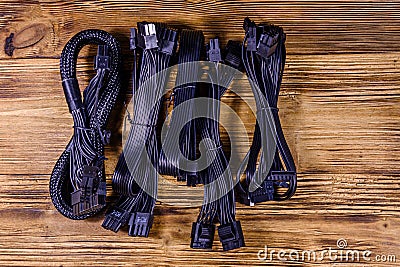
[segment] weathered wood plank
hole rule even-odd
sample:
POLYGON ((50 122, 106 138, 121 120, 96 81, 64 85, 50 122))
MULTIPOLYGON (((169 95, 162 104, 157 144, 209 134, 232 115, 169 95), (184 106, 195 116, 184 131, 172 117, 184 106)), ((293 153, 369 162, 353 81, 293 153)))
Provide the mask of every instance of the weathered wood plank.
MULTIPOLYGON (((262 263, 257 259, 257 252, 266 245, 271 249, 321 250, 329 247, 336 248, 336 239, 347 238, 349 249, 370 250, 375 254, 392 254, 396 252, 395 248, 400 245, 396 235, 399 231, 400 221, 397 216, 372 213, 354 215, 343 213, 318 213, 318 207, 303 203, 303 207, 308 206, 316 209, 314 213, 303 213, 298 210, 289 208, 290 212, 285 212, 286 207, 280 209, 284 212, 276 213, 268 213, 269 205, 262 204, 254 209, 238 206, 238 218, 242 220, 246 238, 246 247, 234 252, 222 252, 216 236, 214 251, 210 252, 194 251, 188 248, 191 222, 196 218, 197 209, 189 208, 179 208, 161 205, 157 206, 154 226, 150 238, 131 238, 122 230, 117 234, 101 229, 101 216, 85 221, 68 221, 51 208, 21 208, 2 210, 0 218, 1 225, 0 262, 6 264, 36 265, 41 259, 46 259, 47 265, 73 265, 85 261, 85 265, 94 266, 103 263, 114 265, 148 264, 152 262, 185 266, 211 264, 237 265, 248 264, 254 265, 262 263)), ((273 260, 274 266, 284 265, 280 261, 273 260)), ((310 264, 320 265, 321 262, 311 262, 310 264)), ((377 264, 374 266, 386 266, 377 264)), ((288 206, 293 204, 288 202, 288 206)))
MULTIPOLYGON (((288 35, 288 53, 307 54, 318 54, 360 52, 391 52, 398 49, 397 43, 400 39, 400 4, 396 2, 384 3, 380 1, 327 1, 256 1, 252 2, 242 1, 137 1, 84 1, 19 1, 15 0, 0 3, 0 9, 3 13, 0 17, 0 40, 4 40, 11 32, 16 32, 33 23, 40 22, 48 26, 47 34, 43 41, 32 47, 15 51, 15 57, 58 56, 63 46, 72 35, 83 29, 98 27, 112 32, 124 38, 124 46, 127 47, 128 27, 135 26, 137 21, 145 20, 152 21, 164 21, 175 27, 180 27, 184 25, 203 30, 208 38, 218 34, 224 42, 229 38, 241 40, 243 36, 242 24, 244 16, 252 16, 253 19, 272 22, 283 26, 288 35)), ((4 53, 0 53, 2 58, 6 57, 4 53)))

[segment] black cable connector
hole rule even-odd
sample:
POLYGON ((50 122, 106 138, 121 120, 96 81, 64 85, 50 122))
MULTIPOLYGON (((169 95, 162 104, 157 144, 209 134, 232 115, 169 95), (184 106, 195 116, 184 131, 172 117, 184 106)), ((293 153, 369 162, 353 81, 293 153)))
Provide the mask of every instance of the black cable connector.
POLYGON ((162 28, 161 27, 160 32, 157 32, 158 42, 158 48, 160 52, 165 53, 169 55, 172 55, 176 48, 177 40, 177 32, 173 30, 166 28, 162 28))
POLYGON ((225 54, 224 63, 236 69, 241 70, 243 69, 243 65, 241 53, 242 51, 242 47, 240 42, 229 40, 226 47, 225 52, 225 54))
POLYGON ((249 51, 257 51, 257 31, 256 24, 247 17, 246 17, 244 21, 243 27, 247 35, 247 43, 246 50, 249 51))
POLYGON ((243 204, 251 205, 251 206, 257 203, 274 200, 274 199, 279 200, 277 197, 277 193, 276 188, 280 187, 282 188, 286 188, 290 189, 289 183, 293 182, 296 178, 296 173, 293 171, 271 171, 267 178, 258 186, 256 190, 249 192, 248 199, 243 202, 243 204))
POLYGON ((130 50, 135 50, 137 46, 137 32, 136 28, 130 28, 130 43, 129 41, 130 46, 130 50))
MULTIPOLYGON (((260 202, 270 201, 274 199, 274 194, 275 190, 274 187, 274 183, 267 178, 267 179, 262 182, 260 186, 259 185, 255 191, 249 192, 248 198, 249 202, 248 205, 252 206, 256 203, 262 203, 260 202)), ((246 203, 248 202, 244 203, 242 204, 248 204, 246 203)))
POLYGON ((138 46, 142 48, 143 49, 151 49, 158 48, 158 42, 156 34, 156 28, 155 24, 151 23, 147 23, 143 22, 144 23, 138 23, 138 33, 139 31, 138 40, 138 46))
POLYGON ((191 237, 191 242, 190 246, 191 248, 200 249, 211 249, 213 244, 214 237, 215 231, 215 225, 213 224, 208 224, 196 222, 193 222, 192 226, 191 237))
POLYGON ((224 225, 218 226, 218 234, 223 247, 224 252, 225 251, 230 250, 238 248, 245 246, 244 238, 241 226, 240 221, 234 221, 232 222, 224 225))
POLYGON ((248 195, 243 194, 239 194, 239 199, 238 197, 239 202, 243 204, 252 206, 255 204, 267 201, 276 200, 280 200, 279 195, 277 192, 276 188, 286 188, 290 190, 289 184, 294 181, 295 181, 296 177, 296 173, 291 171, 271 171, 270 175, 258 185, 254 191, 248 192, 248 195))
POLYGON ((207 47, 207 52, 208 60, 212 62, 221 62, 222 60, 220 48, 219 43, 218 37, 214 39, 210 39, 209 45, 207 47))
POLYGON ((71 193, 71 206, 72 204, 74 214, 79 215, 83 215, 102 208, 106 205, 106 183, 102 181, 98 176, 99 169, 94 166, 85 166, 82 172, 82 179, 80 184, 80 188, 71 193))
POLYGON ((102 69, 109 70, 110 68, 110 59, 109 54, 108 47, 103 45, 99 45, 101 46, 98 46, 97 54, 95 58, 94 67, 95 70, 102 69))
POLYGON ((129 220, 129 230, 128 234, 131 236, 135 236, 148 237, 153 221, 153 217, 154 217, 152 213, 136 212, 137 213, 132 213, 129 220))
POLYGON ((106 214, 106 217, 102 224, 102 227, 108 230, 110 230, 114 232, 118 232, 120 228, 126 225, 130 217, 130 212, 117 206, 110 211, 110 212, 106 214))
POLYGON ((270 27, 271 31, 265 34, 261 34, 260 39, 257 46, 257 54, 265 58, 267 58, 271 56, 275 51, 278 44, 279 39, 280 35, 279 28, 275 27, 270 27))
POLYGON ((191 174, 193 175, 188 174, 186 175, 185 176, 187 186, 191 187, 195 187, 199 182, 199 179, 196 174, 191 174))

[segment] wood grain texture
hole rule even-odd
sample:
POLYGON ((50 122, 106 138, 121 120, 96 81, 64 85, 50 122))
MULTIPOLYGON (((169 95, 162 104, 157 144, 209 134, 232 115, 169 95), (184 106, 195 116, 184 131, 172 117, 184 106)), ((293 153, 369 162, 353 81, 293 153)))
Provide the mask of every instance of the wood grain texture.
MULTIPOLYGON (((354 264, 334 261, 286 263, 278 260, 263 263, 257 259, 257 252, 266 245, 271 249, 323 250, 328 247, 336 248, 336 239, 346 238, 350 249, 371 250, 374 254, 397 255, 397 263, 367 262, 358 266, 394 266, 400 262, 400 188, 398 180, 400 173, 400 108, 400 50, 400 3, 396 1, 292 1, 224 1, 220 0, 156 1, 41 1, 0 0, 0 39, 2 43, 12 32, 18 36, 17 47, 12 58, 0 51, 0 266, 77 266, 130 265, 185 266, 223 265, 227 266, 250 265, 292 266, 327 265, 354 266, 354 264), (102 215, 83 221, 68 221, 54 210, 48 192, 48 180, 55 162, 70 138, 72 122, 62 92, 59 75, 59 57, 64 44, 78 31, 88 28, 101 28, 114 34, 121 41, 125 60, 124 71, 128 78, 131 60, 128 48, 129 28, 142 20, 166 22, 176 28, 189 27, 203 30, 207 39, 216 35, 225 43, 228 39, 241 40, 243 36, 242 21, 246 15, 257 21, 268 21, 283 26, 287 35, 287 63, 279 103, 280 113, 284 132, 294 156, 299 173, 299 188, 293 199, 284 203, 271 202, 251 207, 237 206, 237 213, 244 230, 247 247, 231 252, 223 252, 217 238, 211 252, 197 251, 189 248, 191 222, 196 219, 198 209, 180 207, 157 203, 155 222, 149 238, 130 238, 125 231, 115 234, 101 229, 102 215)), ((121 149, 122 98, 112 117, 113 143, 106 149, 108 186, 121 149)), ((253 131, 254 119, 237 96, 229 92, 222 100, 241 115, 249 136, 253 131)), ((81 83, 87 83, 91 75, 93 48, 82 50, 77 73, 81 83)), ((191 192, 180 186, 183 196, 191 192)), ((239 80, 235 86, 242 86, 246 80, 239 80)), ((165 196, 173 201, 180 196, 165 196)), ((116 199, 109 193, 108 200, 116 199)))

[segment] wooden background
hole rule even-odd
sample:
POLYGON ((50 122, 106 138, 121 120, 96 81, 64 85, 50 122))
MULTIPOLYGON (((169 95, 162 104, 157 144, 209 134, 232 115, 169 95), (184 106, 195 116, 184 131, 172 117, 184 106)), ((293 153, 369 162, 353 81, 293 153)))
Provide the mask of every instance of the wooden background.
MULTIPOLYGON (((393 1, 302 1, 224 1, 220 0, 156 1, 84 1, 36 0, 28 1, 0 0, 0 39, 2 43, 11 32, 16 33, 15 45, 19 47, 11 58, 0 51, 0 265, 41 265, 70 266, 135 265, 262 265, 256 253, 266 245, 271 249, 322 249, 336 246, 336 239, 346 238, 350 249, 371 249, 373 254, 396 255, 400 263, 400 187, 398 182, 400 171, 400 61, 400 3, 393 1), (114 33, 122 43, 126 61, 124 73, 129 74, 130 55, 127 46, 130 27, 142 20, 166 22, 175 27, 185 26, 203 30, 207 39, 217 34, 224 45, 228 39, 242 40, 243 36, 242 21, 246 15, 259 22, 268 21, 283 26, 287 34, 287 64, 279 104, 282 123, 299 172, 299 188, 293 199, 284 203, 267 203, 249 207, 238 205, 237 216, 242 222, 247 247, 224 253, 216 236, 212 253, 189 249, 191 224, 196 218, 198 209, 157 204, 154 225, 149 238, 130 238, 124 230, 114 234, 101 228, 102 215, 83 221, 70 221, 61 216, 52 206, 48 191, 49 177, 55 162, 70 138, 72 121, 62 92, 59 75, 59 57, 64 44, 78 31, 88 28, 100 28, 114 33)), ((91 75, 93 48, 82 51, 78 69, 81 83, 86 83, 91 75)), ((115 129, 113 143, 107 150, 108 186, 120 149, 119 129, 115 129)), ((355 264, 325 261, 297 265, 328 265, 353 266, 355 264)), ((393 266, 397 264, 369 262, 367 266, 393 266)), ((231 94, 223 99, 232 105, 236 101, 231 94)), ((254 118, 248 118, 246 122, 250 133, 254 118)), ((274 266, 286 264, 276 260, 269 264, 274 266)), ((115 119, 113 125, 120 125, 120 120, 115 119)))

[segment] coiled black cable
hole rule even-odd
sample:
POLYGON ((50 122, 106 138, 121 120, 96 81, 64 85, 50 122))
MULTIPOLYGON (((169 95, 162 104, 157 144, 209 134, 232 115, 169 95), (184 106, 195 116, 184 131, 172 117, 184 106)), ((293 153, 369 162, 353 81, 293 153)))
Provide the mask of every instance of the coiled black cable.
POLYGON ((282 28, 274 25, 257 25, 246 17, 244 26, 246 34, 243 44, 242 56, 245 69, 251 83, 257 107, 257 120, 251 147, 239 169, 237 177, 239 180, 245 166, 246 178, 238 183, 237 188, 240 196, 239 200, 243 203, 251 205, 255 203, 271 200, 279 201, 288 199, 295 193, 297 185, 296 167, 283 133, 279 118, 277 104, 286 59, 285 36, 282 28), (279 188, 285 189, 285 193, 278 193, 279 188), (257 168, 258 156, 259 163, 257 168))
POLYGON ((110 34, 104 31, 91 29, 83 31, 71 38, 62 51, 60 62, 60 73, 67 102, 74 121, 74 134, 66 149, 59 158, 53 170, 50 180, 50 195, 55 208, 63 215, 71 219, 84 219, 97 213, 105 204, 104 146, 110 137, 105 129, 109 115, 114 105, 121 87, 120 80, 120 46, 116 39, 110 34), (88 44, 99 44, 98 54, 95 63, 97 73, 84 91, 84 97, 83 102, 76 76, 76 67, 78 55, 81 49, 88 44))
POLYGON ((162 102, 168 76, 166 72, 162 72, 169 66, 171 58, 175 51, 176 47, 177 33, 160 23, 155 24, 144 22, 138 24, 138 45, 141 49, 140 73, 137 81, 133 81, 135 91, 133 98, 134 115, 131 121, 131 127, 125 145, 114 172, 112 185, 115 192, 119 194, 120 198, 116 205, 108 212, 102 226, 107 229, 117 232, 124 225, 129 223, 129 235, 136 236, 148 236, 152 224, 154 207, 156 202, 158 177, 157 169, 152 166, 159 159, 156 125, 162 102))

